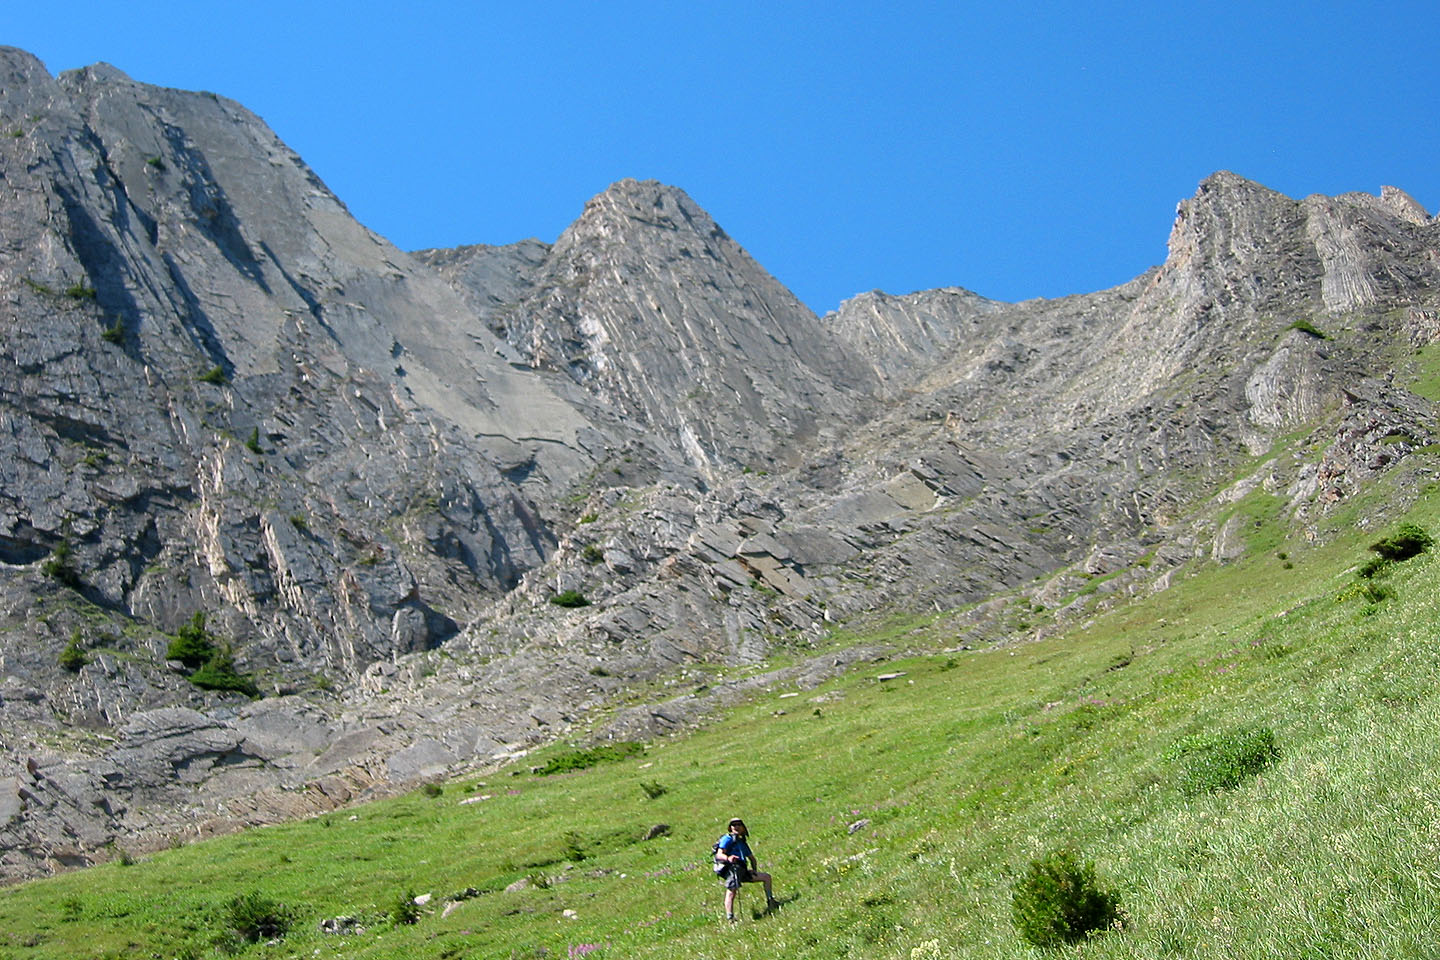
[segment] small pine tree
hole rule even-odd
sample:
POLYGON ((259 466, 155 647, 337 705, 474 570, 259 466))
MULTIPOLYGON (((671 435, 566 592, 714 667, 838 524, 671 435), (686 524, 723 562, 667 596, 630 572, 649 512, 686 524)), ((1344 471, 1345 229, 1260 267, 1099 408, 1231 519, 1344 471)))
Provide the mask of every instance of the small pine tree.
POLYGON ((207 663, 217 651, 205 627, 206 617, 202 611, 196 611, 189 623, 181 626, 167 647, 166 659, 179 661, 192 670, 197 670, 207 663))
POLYGON ((1102 931, 1118 923, 1121 919, 1118 897, 1098 884, 1093 864, 1082 862, 1073 851, 1063 849, 1053 851, 1034 861, 1012 889, 1012 916, 1021 937, 1037 947, 1050 948, 1081 941, 1093 932, 1102 931))
POLYGON ((78 673, 89 661, 84 651, 79 630, 77 629, 72 635, 66 646, 59 655, 58 660, 59 666, 71 673, 78 673))
POLYGON ((1434 539, 1427 531, 1413 523, 1406 522, 1399 525, 1395 532, 1371 545, 1370 549, 1379 555, 1384 560, 1395 562, 1404 561, 1427 551, 1434 545, 1434 539))

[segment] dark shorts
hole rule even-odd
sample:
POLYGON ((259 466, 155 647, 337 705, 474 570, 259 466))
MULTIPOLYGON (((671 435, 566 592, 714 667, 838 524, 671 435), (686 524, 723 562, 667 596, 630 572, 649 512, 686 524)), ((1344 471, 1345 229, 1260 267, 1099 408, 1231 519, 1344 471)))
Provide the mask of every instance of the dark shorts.
POLYGON ((753 882, 752 874, 747 864, 742 863, 729 866, 723 873, 719 874, 719 878, 726 889, 734 890, 739 888, 742 883, 753 882))

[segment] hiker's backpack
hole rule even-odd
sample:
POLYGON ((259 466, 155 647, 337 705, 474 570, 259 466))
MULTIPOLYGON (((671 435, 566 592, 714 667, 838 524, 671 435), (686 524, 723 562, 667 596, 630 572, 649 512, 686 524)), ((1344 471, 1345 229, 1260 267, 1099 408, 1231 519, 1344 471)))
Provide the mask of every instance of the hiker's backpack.
POLYGON ((721 860, 719 852, 720 846, 718 842, 712 846, 712 856, 713 870, 716 875, 722 875, 730 868, 731 864, 727 861, 721 860))

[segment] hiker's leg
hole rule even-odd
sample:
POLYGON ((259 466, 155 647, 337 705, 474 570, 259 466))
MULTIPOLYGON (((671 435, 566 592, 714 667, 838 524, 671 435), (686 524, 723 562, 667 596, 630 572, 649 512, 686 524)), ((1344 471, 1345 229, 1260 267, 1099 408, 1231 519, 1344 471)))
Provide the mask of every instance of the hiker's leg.
POLYGON ((738 889, 731 889, 727 888, 725 892, 724 902, 726 917, 734 917, 734 906, 738 889))
POLYGON ((753 881, 761 881, 764 887, 767 901, 774 901, 772 885, 773 881, 771 876, 767 873, 752 873, 749 878, 753 881))

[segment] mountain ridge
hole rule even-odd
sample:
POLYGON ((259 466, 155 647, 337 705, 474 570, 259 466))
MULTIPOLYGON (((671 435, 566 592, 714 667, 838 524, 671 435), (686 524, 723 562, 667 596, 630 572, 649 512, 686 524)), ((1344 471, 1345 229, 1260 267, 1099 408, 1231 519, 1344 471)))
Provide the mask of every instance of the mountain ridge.
POLYGON ((595 197, 557 241, 403 253, 365 228, 255 115, 220 97, 147 87, 106 66, 51 77, 33 56, 0 48, 2 141, 0 286, 7 332, 0 353, 0 597, 0 748, 18 779, 0 794, 0 872, 13 878, 95 861, 117 836, 156 846, 189 832, 201 806, 207 831, 292 817, 574 735, 648 737, 685 727, 707 710, 693 690, 713 668, 758 669, 775 653, 804 659, 833 628, 898 610, 972 608, 964 643, 1013 642, 1082 618, 1124 594, 1163 588, 1198 564, 1230 561, 1248 549, 1234 504, 1263 490, 1301 531, 1384 475, 1420 484, 1435 435, 1428 348, 1440 338, 1440 224, 1400 190, 1292 200, 1228 172, 1215 173, 1178 207, 1166 262, 1111 290, 1005 305, 958 288, 858 296, 817 318, 677 187, 623 179, 595 197), (258 701, 195 687, 166 655, 171 634, 198 614, 267 695, 258 701), (619 715, 605 711, 635 690, 654 700, 619 715), (70 643, 85 662, 73 671, 59 662, 70 643))

